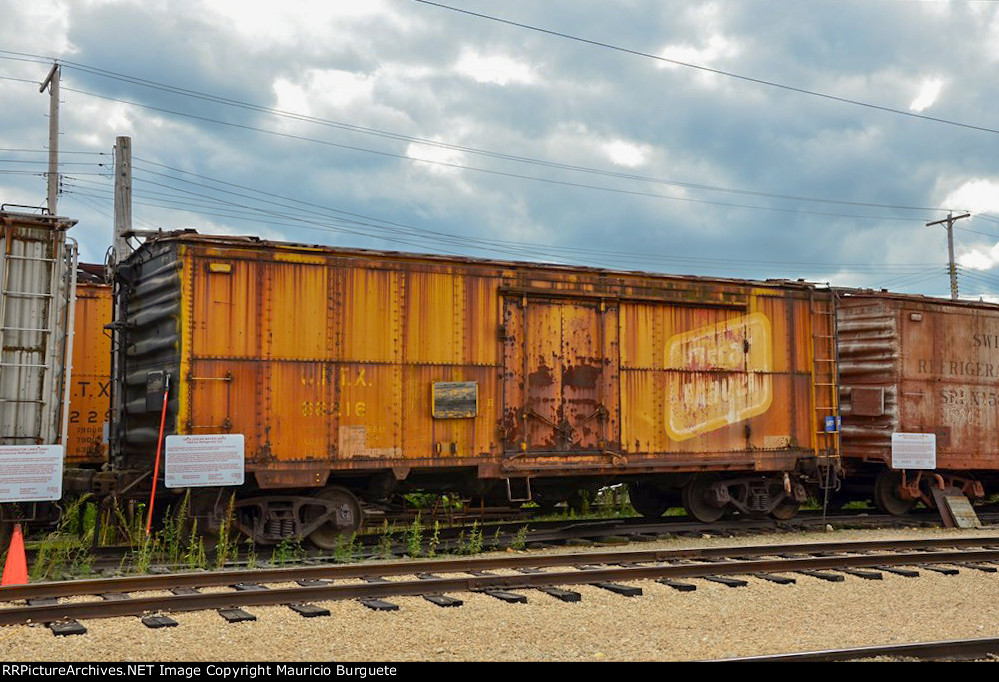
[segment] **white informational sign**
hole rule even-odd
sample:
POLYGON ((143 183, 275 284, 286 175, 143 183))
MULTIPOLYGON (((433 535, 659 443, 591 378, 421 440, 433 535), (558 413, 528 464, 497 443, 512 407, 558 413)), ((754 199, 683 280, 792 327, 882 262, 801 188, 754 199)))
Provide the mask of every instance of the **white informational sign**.
POLYGON ((896 469, 936 469, 936 434, 916 433, 892 433, 892 467, 896 469))
POLYGON ((12 445, 0 447, 0 502, 23 502, 54 501, 62 498, 62 488, 64 449, 61 445, 12 445))
POLYGON ((172 435, 166 437, 165 444, 164 478, 166 487, 176 488, 241 485, 244 481, 244 438, 242 434, 207 434, 205 435, 172 435))

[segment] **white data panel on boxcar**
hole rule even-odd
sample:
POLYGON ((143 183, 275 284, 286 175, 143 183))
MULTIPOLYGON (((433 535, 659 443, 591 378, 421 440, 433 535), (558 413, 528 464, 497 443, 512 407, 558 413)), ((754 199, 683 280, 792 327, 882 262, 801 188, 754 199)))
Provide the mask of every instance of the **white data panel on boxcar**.
POLYGON ((892 468, 899 469, 936 469, 936 435, 931 433, 901 433, 897 432, 892 434, 892 468))
POLYGON ((164 481, 167 488, 176 488, 243 485, 244 479, 244 438, 242 434, 205 434, 203 435, 172 435, 166 437, 165 446, 164 481))
POLYGON ((26 502, 55 501, 62 497, 62 488, 64 449, 62 445, 10 445, 0 447, 0 502, 26 502))

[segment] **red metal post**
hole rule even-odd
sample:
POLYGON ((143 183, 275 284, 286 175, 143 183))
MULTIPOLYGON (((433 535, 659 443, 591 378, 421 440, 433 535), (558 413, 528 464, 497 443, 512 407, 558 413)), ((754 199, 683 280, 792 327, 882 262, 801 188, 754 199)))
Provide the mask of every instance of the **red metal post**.
POLYGON ((152 483, 152 488, 150 498, 146 529, 146 536, 150 536, 152 517, 153 519, 154 504, 162 446, 163 442, 169 391, 169 373, 166 373, 164 384, 163 404, 162 406, 161 419, 152 483))

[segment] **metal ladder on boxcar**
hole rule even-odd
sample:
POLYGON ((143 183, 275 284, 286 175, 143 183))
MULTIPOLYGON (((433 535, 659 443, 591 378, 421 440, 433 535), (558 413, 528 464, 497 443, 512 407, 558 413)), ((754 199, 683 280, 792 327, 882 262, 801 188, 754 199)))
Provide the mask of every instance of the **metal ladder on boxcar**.
MULTIPOLYGON (((838 458, 840 448, 839 371, 837 353, 837 321, 835 292, 823 298, 817 298, 813 289, 809 293, 809 305, 811 316, 810 354, 812 359, 812 404, 814 411, 814 451, 821 461, 824 455, 832 454, 838 458)), ((827 493, 838 486, 833 466, 827 466, 827 476, 820 476, 820 488, 827 493)))
POLYGON ((5 243, 0 281, 0 374, 16 374, 14 383, 8 379, 3 385, 5 395, 0 395, 0 440, 9 443, 15 442, 26 443, 55 442, 53 409, 58 408, 46 397, 53 392, 54 373, 51 344, 58 342, 52 336, 55 328, 51 323, 53 317, 64 314, 55 298, 59 287, 57 258, 47 258, 44 242, 29 242, 38 245, 36 254, 30 253, 31 248, 26 246, 21 254, 13 253, 14 241, 8 233, 5 243), (21 291, 29 281, 45 281, 45 291, 21 291), (31 373, 37 373, 37 378, 32 379, 31 373), (34 340, 29 337, 34 334, 38 335, 34 340), (40 326, 49 321, 48 327, 40 326))

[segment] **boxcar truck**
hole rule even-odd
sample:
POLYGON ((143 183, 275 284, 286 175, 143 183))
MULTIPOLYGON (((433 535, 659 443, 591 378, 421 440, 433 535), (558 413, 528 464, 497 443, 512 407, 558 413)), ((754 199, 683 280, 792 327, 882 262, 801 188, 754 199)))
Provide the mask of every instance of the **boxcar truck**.
POLYGON ((67 232, 77 221, 45 214, 10 210, 8 205, 0 206, 0 403, 0 536, 0 548, 5 548, 14 522, 51 521, 59 511, 53 503, 62 496, 65 433, 71 354, 73 314, 77 248, 67 232))
POLYGON ((832 332, 835 313, 829 291, 801 282, 706 279, 562 266, 333 248, 177 232, 149 239, 117 268, 121 315, 120 376, 115 378, 123 409, 111 433, 115 468, 138 475, 153 468, 165 391, 167 395, 164 494, 192 491, 191 505, 214 526, 232 501, 237 526, 260 544, 303 535, 323 547, 362 522, 361 502, 382 500, 405 488, 460 492, 506 503, 532 500, 544 505, 608 483, 629 483, 633 506, 652 517, 681 502, 694 517, 710 522, 731 511, 787 517, 838 465, 836 360, 832 332))
POLYGON ((838 326, 841 385, 843 460, 846 471, 844 499, 871 497, 879 509, 894 514, 903 514, 919 501, 935 507, 933 489, 957 488, 974 501, 999 490, 999 304, 950 300, 865 290, 840 291, 838 326))

